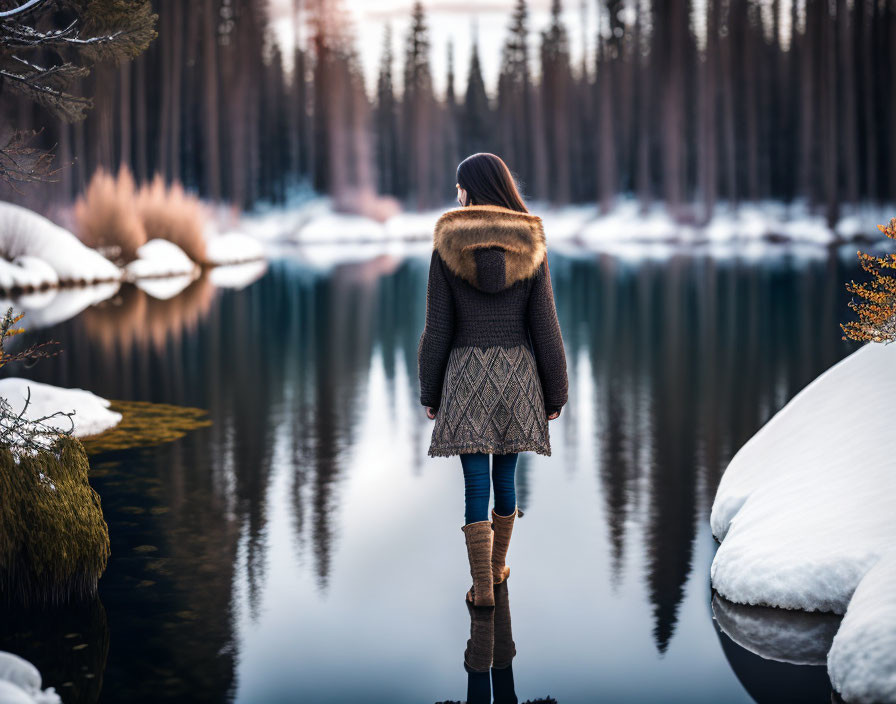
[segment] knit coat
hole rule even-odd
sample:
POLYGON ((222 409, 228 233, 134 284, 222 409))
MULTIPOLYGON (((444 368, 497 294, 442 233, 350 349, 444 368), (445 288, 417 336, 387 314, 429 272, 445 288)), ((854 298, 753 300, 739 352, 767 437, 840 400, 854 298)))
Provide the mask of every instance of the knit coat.
POLYGON ((429 454, 444 456, 470 452, 506 453, 528 450, 550 455, 547 415, 560 410, 567 400, 568 388, 565 354, 552 291, 543 224, 539 217, 496 206, 470 206, 445 212, 436 223, 429 273, 425 326, 417 349, 421 404, 437 410, 429 454))

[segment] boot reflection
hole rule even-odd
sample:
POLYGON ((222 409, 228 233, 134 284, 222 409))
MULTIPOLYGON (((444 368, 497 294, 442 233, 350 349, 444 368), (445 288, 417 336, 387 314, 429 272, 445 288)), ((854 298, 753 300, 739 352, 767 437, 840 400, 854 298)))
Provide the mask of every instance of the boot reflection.
POLYGON ((464 654, 464 667, 468 674, 467 704, 491 704, 491 689, 489 675, 494 653, 495 619, 495 610, 489 609, 477 608, 466 602, 470 618, 470 634, 464 654))
POLYGON ((495 605, 494 614, 494 640, 492 669, 491 673, 495 704, 517 704, 518 700, 515 692, 512 665, 512 661, 516 653, 515 645, 512 635, 510 607, 507 580, 494 586, 495 605))
MULTIPOLYGON (((495 607, 486 609, 473 607, 466 601, 471 621, 469 638, 464 653, 464 667, 468 675, 466 703, 446 701, 437 704, 519 704, 515 689, 512 662, 516 654, 515 644, 512 634, 508 587, 505 581, 494 586, 495 607)), ((522 704, 558 704, 551 696, 527 701, 522 704)))

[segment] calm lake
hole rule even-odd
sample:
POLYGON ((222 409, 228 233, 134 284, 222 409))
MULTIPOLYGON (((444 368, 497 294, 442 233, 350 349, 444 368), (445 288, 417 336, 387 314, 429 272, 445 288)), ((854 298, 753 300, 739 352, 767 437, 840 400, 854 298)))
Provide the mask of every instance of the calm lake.
MULTIPOLYGON (((171 300, 157 300, 128 285, 112 299, 31 337, 61 341, 60 357, 6 372, 109 397, 207 408, 212 424, 166 444, 93 455, 92 478, 110 527, 112 555, 95 602, 50 610, 15 610, 0 619, 0 647, 31 659, 66 702, 350 702, 429 703, 466 699, 467 676, 462 663, 471 622, 462 597, 470 582, 463 537, 463 482, 458 458, 427 458, 431 425, 417 401, 416 349, 424 318, 428 257, 380 257, 320 273, 289 257, 272 262, 263 278, 242 290, 216 289, 206 276, 171 300)), ((854 349, 840 339, 839 322, 849 317, 843 283, 856 275, 853 257, 830 254, 810 259, 782 256, 760 263, 689 256, 636 264, 601 255, 551 257, 551 269, 570 371, 570 403, 551 427, 553 456, 521 455, 516 486, 522 512, 511 546, 508 590, 516 652, 512 668, 519 702, 552 696, 559 702, 831 702, 825 667, 792 665, 760 658, 720 633, 713 616, 709 569, 716 546, 707 523, 715 488, 729 459, 769 417, 815 376, 854 349)))

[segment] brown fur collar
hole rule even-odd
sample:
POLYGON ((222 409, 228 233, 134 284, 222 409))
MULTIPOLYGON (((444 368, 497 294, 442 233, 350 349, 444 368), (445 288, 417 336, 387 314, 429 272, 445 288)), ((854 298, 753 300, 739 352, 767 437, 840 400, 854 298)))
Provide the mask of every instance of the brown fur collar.
POLYGON ((472 284, 477 286, 477 275, 474 251, 481 248, 501 247, 505 253, 505 286, 510 286, 535 274, 541 265, 546 253, 546 240, 542 221, 538 216, 492 205, 474 205, 451 210, 443 214, 436 223, 434 234, 434 246, 451 271, 472 284))

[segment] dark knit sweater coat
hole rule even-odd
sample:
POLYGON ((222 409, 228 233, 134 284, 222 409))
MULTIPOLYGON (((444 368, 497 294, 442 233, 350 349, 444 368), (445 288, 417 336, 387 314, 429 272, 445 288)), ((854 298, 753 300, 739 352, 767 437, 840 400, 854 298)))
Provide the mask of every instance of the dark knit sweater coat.
POLYGON ((430 455, 449 455, 464 452, 512 452, 530 450, 550 455, 546 416, 561 409, 567 400, 568 388, 565 354, 552 291, 543 226, 539 217, 496 206, 470 206, 445 212, 436 224, 428 281, 426 323, 417 350, 422 405, 438 410, 430 455))

